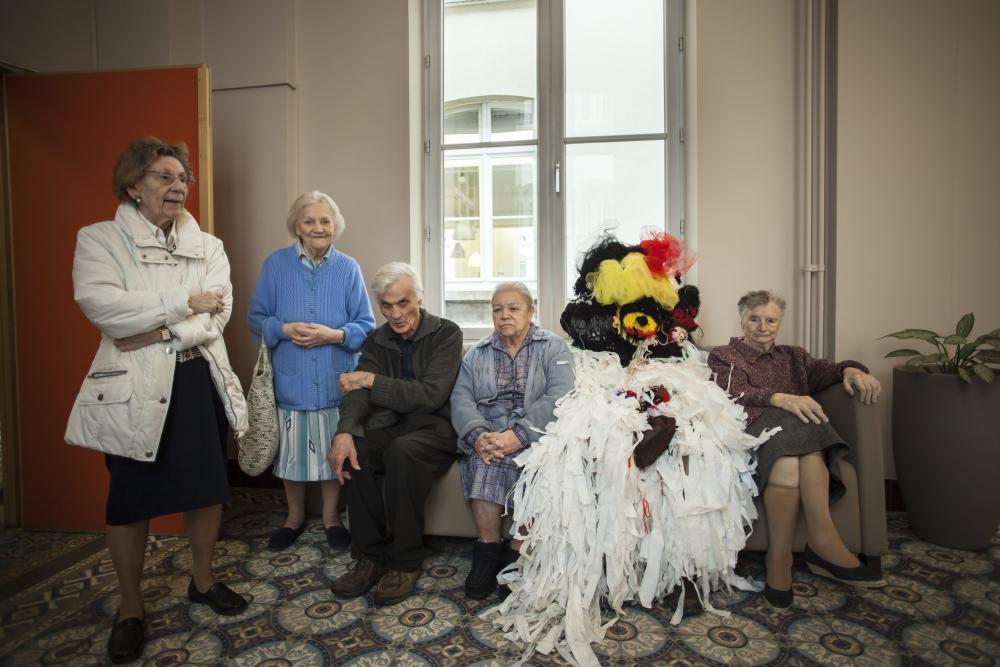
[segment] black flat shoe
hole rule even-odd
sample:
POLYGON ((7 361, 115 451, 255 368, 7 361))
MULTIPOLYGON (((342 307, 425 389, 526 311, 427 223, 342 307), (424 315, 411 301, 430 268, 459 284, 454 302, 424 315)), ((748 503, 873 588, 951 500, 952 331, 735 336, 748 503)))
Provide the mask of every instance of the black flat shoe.
POLYGON ((145 641, 145 627, 143 619, 132 617, 120 621, 116 612, 107 646, 108 657, 112 664, 124 664, 137 659, 141 656, 145 641))
POLYGON ((790 607, 794 599, 794 594, 792 589, 785 590, 781 590, 773 588, 769 585, 765 585, 764 596, 767 602, 774 608, 783 609, 790 607))
POLYGON ((188 586, 188 599, 193 603, 210 605, 217 614, 228 616, 238 615, 247 608, 248 602, 245 598, 222 583, 217 581, 204 593, 197 591, 193 577, 188 586))
POLYGON ((852 568, 841 567, 827 561, 814 552, 807 543, 805 550, 805 558, 807 566, 814 574, 832 579, 839 582, 856 587, 877 588, 886 585, 885 580, 865 565, 861 564, 852 568))
POLYGON ((327 541, 330 548, 336 550, 346 550, 351 545, 351 537, 349 531, 342 526, 333 526, 324 528, 327 541))
POLYGON ((299 537, 305 529, 307 522, 304 520, 300 526, 294 529, 286 527, 282 527, 273 532, 269 538, 268 549, 274 551, 284 550, 292 545, 299 537))

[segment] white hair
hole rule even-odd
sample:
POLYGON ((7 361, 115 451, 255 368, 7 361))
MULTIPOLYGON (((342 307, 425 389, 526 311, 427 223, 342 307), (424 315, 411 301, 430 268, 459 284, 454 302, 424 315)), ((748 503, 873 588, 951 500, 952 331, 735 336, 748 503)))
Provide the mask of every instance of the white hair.
POLYGON ((529 289, 524 283, 517 281, 507 281, 497 285, 493 293, 492 298, 496 298, 497 294, 504 292, 515 292, 524 298, 528 308, 534 310, 534 298, 529 289))
POLYGON ((755 290, 746 293, 738 301, 738 310, 741 323, 745 322, 751 311, 761 306, 765 306, 771 303, 777 305, 783 315, 786 309, 786 302, 781 296, 770 290, 755 290))
POLYGON ((413 267, 408 263, 396 261, 387 263, 377 271, 371 281, 370 286, 377 300, 381 300, 383 294, 391 285, 401 278, 408 277, 412 282, 413 289, 421 303, 424 295, 421 279, 413 267))
POLYGON ((333 217, 334 231, 332 241, 336 241, 346 229, 346 222, 338 206, 330 196, 322 192, 314 190, 301 194, 290 206, 286 220, 286 224, 289 235, 293 238, 298 237, 297 225, 300 212, 303 208, 311 204, 320 203, 326 204, 330 208, 333 217))

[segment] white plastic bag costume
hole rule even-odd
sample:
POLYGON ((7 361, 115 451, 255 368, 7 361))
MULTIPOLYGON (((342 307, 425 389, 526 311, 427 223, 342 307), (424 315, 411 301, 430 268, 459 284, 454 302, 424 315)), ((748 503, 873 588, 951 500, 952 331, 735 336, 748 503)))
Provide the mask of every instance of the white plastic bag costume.
POLYGON ((509 639, 526 644, 525 660, 536 650, 546 654, 555 649, 567 660, 578 665, 598 665, 590 643, 600 642, 621 613, 623 603, 633 601, 648 607, 680 586, 681 595, 671 623, 679 624, 683 611, 683 578, 694 582, 705 609, 727 615, 711 606, 709 592, 721 586, 757 591, 761 587, 735 574, 734 567, 756 513, 751 451, 771 434, 755 438, 744 433, 746 414, 711 380, 705 354, 686 343, 684 357, 645 360, 623 369, 616 353, 574 350, 577 384, 558 405, 544 436, 516 459, 524 469, 514 489, 513 531, 526 534, 517 564, 499 576, 510 585, 511 594, 488 614, 509 639), (671 399, 648 409, 674 418, 678 427, 667 451, 643 471, 632 463, 632 448, 650 424, 638 401, 657 385, 665 387, 671 399), (614 613, 602 619, 601 598, 614 613))

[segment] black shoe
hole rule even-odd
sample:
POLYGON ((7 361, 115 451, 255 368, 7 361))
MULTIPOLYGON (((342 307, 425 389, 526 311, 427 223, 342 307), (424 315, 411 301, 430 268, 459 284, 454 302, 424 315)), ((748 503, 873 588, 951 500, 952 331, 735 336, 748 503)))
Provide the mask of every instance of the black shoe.
POLYGON ((497 587, 497 574, 503 566, 503 545, 499 543, 486 543, 477 541, 474 545, 472 566, 465 582, 465 593, 468 598, 476 600, 484 599, 493 593, 497 587))
POLYGON ((338 551, 347 549, 351 543, 351 537, 349 531, 342 526, 332 526, 325 528, 327 542, 330 548, 338 551))
POLYGON ((784 590, 776 589, 765 583, 764 596, 767 602, 774 608, 783 609, 790 607, 794 599, 794 594, 791 588, 784 590))
POLYGON ((877 588, 886 585, 885 580, 865 565, 861 564, 853 568, 841 567, 827 561, 814 552, 807 543, 805 550, 805 558, 807 566, 814 574, 832 579, 851 586, 870 588, 877 588))
POLYGON ((188 599, 193 603, 210 605, 215 612, 221 615, 230 616, 241 614, 247 607, 249 603, 243 596, 237 593, 221 582, 216 582, 204 593, 198 591, 192 576, 188 589, 188 599))
POLYGON ((304 531, 307 522, 304 519, 301 525, 297 528, 282 527, 273 532, 269 538, 268 549, 273 551, 284 550, 292 545, 304 531))
POLYGON ((108 656, 112 664, 123 664, 137 659, 141 656, 145 641, 145 627, 143 619, 132 617, 120 621, 116 612, 107 646, 108 656))

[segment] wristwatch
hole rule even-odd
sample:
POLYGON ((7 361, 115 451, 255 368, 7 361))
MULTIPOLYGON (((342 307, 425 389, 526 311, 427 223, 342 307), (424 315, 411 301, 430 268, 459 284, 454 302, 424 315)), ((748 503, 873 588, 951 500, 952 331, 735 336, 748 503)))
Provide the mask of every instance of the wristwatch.
POLYGON ((170 330, 166 327, 160 327, 159 330, 161 337, 162 342, 169 342, 172 337, 170 330))

